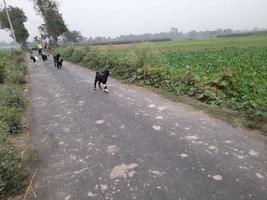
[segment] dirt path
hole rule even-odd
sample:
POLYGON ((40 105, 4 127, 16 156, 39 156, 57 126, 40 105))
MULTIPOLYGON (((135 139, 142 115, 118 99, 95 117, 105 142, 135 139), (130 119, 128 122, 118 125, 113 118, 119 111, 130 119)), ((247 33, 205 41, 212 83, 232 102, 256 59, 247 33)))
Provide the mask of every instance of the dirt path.
POLYGON ((29 60, 30 79, 32 91, 32 116, 30 128, 34 147, 39 151, 41 159, 37 176, 33 184, 39 200, 84 200, 91 199, 126 200, 130 199, 147 200, 209 200, 213 199, 232 200, 246 199, 267 200, 267 142, 264 137, 242 129, 232 127, 228 124, 193 109, 188 106, 171 102, 143 89, 134 86, 124 85, 115 80, 109 79, 109 86, 110 94, 106 94, 102 91, 94 91, 92 85, 95 73, 91 71, 70 63, 65 63, 64 70, 57 71, 51 60, 44 65, 41 61, 39 67, 33 66, 29 60))

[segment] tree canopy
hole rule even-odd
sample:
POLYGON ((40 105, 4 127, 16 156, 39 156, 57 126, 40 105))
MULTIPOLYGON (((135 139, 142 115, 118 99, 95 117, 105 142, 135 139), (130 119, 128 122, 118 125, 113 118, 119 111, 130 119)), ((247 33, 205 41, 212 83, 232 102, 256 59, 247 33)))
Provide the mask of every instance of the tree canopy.
POLYGON ((38 14, 43 18, 44 22, 44 23, 39 26, 39 29, 41 33, 41 36, 44 37, 52 38, 54 44, 57 44, 58 38, 60 36, 65 32, 69 31, 68 30, 61 13, 59 11, 59 5, 58 1, 54 0, 30 0, 34 3, 34 7, 38 14))
MULTIPOLYGON (((22 9, 15 7, 9 6, 8 9, 10 16, 11 21, 13 26, 15 36, 17 41, 21 47, 25 47, 27 38, 29 37, 29 35, 28 31, 25 27, 24 23, 27 21, 27 17, 22 9)), ((1 28, 11 30, 5 10, 0 10, 0 16, 1 28)), ((13 38, 12 33, 10 36, 13 38)))
POLYGON ((83 38, 82 34, 78 31, 72 30, 74 31, 69 31, 64 33, 64 35, 66 42, 72 42, 74 43, 79 42, 83 40, 83 38))

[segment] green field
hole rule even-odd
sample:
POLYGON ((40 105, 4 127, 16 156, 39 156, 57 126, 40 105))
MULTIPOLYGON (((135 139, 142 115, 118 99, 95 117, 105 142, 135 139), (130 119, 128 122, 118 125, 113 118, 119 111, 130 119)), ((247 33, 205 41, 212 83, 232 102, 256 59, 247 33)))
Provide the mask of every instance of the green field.
MULTIPOLYGON (((157 49, 164 50, 175 50, 173 51, 182 50, 193 50, 207 48, 215 48, 236 47, 242 48, 247 47, 267 47, 267 35, 265 36, 254 36, 238 37, 216 38, 212 39, 194 40, 185 40, 170 42, 163 42, 147 43, 145 44, 150 45, 157 49)), ((124 44, 120 45, 107 45, 99 46, 96 48, 103 49, 112 49, 117 50, 124 49, 129 49, 138 46, 140 46, 140 44, 124 44)))
POLYGON ((201 40, 183 41, 172 42, 162 43, 155 44, 156 47, 162 49, 167 49, 165 50, 171 49, 175 50, 180 49, 189 49, 189 50, 193 49, 214 48, 235 47, 266 47, 267 45, 267 37, 262 37, 253 36, 249 37, 245 37, 227 38, 221 38, 205 40, 201 40))
POLYGON ((263 36, 251 36, 249 37, 221 38, 217 39, 151 43, 123 45, 88 47, 64 48, 58 50, 66 59, 90 68, 97 69, 110 68, 115 77, 142 85, 145 85, 166 90, 176 95, 187 95, 206 104, 215 105, 222 108, 226 108, 240 112, 251 118, 255 121, 264 121, 267 117, 267 37, 263 36))

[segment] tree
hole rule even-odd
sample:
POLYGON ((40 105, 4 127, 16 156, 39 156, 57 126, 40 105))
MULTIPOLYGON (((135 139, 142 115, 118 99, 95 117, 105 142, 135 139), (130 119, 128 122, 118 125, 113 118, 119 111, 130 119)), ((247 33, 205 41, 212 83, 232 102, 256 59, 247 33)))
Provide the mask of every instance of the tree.
POLYGON ((47 29, 45 24, 41 24, 38 28, 40 32, 41 39, 44 39, 49 38, 49 33, 48 35, 47 29))
MULTIPOLYGON (((14 33, 17 40, 17 41, 21 47, 25 47, 26 45, 26 41, 29 36, 28 30, 26 29, 24 24, 27 20, 27 18, 23 10, 17 7, 14 7, 10 6, 7 8, 10 15, 10 18, 14 29, 14 33)), ((0 10, 0 16, 1 28, 11 30, 5 10, 0 10)), ((12 33, 10 36, 13 38, 12 33)))
POLYGON ((74 31, 76 30, 72 31, 69 31, 64 33, 64 36, 67 42, 74 42, 72 43, 80 42, 84 39, 83 38, 82 34, 78 31, 74 31))
POLYGON ((54 0, 31 0, 34 4, 34 8, 37 12, 40 16, 41 15, 45 23, 39 26, 39 30, 41 31, 42 36, 46 36, 53 39, 53 43, 56 45, 58 41, 58 37, 62 35, 63 33, 68 31, 68 29, 65 23, 61 13, 59 11, 59 5, 58 1, 54 0))

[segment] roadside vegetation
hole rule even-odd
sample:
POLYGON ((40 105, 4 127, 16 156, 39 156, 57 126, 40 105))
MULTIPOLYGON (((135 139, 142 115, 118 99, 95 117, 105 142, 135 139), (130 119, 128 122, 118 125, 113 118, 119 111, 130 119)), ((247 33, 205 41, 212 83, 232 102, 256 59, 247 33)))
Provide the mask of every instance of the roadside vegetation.
POLYGON ((227 38, 193 41, 186 41, 136 45, 113 47, 112 46, 63 48, 57 50, 65 59, 89 68, 97 70, 107 68, 111 69, 113 76, 124 80, 142 85, 163 89, 175 95, 187 95, 195 99, 200 102, 223 109, 227 109, 235 111, 239 113, 251 122, 245 124, 251 128, 258 128, 266 124, 267 116, 267 37, 262 36, 260 37, 227 38))
POLYGON ((0 199, 6 196, 14 195, 23 190, 27 184, 29 172, 27 167, 29 160, 28 148, 24 147, 28 145, 19 145, 19 142, 17 138, 21 137, 23 130, 23 118, 26 107, 26 101, 23 93, 24 85, 26 82, 26 77, 27 69, 24 60, 25 54, 19 51, 5 52, 0 52, 0 199))

